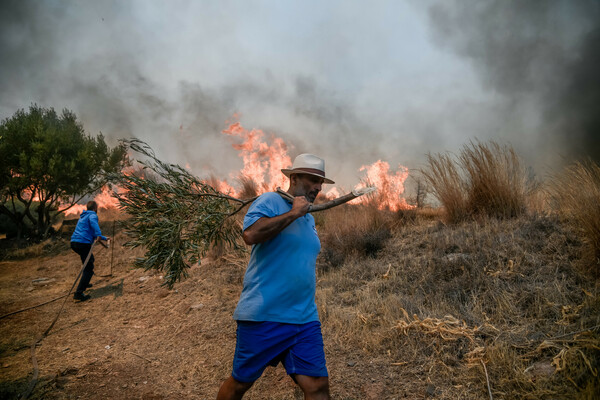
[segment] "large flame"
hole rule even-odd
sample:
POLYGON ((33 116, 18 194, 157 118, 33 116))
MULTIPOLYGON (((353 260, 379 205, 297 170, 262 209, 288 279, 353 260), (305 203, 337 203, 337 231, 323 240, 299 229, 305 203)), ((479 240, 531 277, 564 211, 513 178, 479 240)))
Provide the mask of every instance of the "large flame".
MULTIPOLYGON (((266 135, 261 129, 253 129, 249 130, 243 127, 239 121, 239 114, 234 114, 234 120, 221 132, 229 137, 233 148, 238 151, 238 156, 243 160, 243 167, 239 172, 229 174, 229 179, 238 180, 244 179, 251 182, 255 185, 258 194, 286 186, 287 178, 281 173, 281 169, 290 167, 293 163, 287 153, 288 147, 282 138, 271 135, 266 135)), ((372 164, 362 166, 359 170, 367 175, 356 188, 359 189, 366 186, 374 186, 378 188, 375 196, 361 197, 350 203, 365 203, 373 201, 379 209, 388 209, 394 211, 413 208, 402 196, 404 192, 404 183, 409 174, 408 169, 399 165, 396 171, 391 171, 390 165, 386 161, 379 160, 372 164)), ((217 190, 235 197, 240 197, 242 190, 237 189, 225 180, 221 180, 216 177, 212 177, 206 182, 217 190)), ((94 198, 100 208, 117 208, 118 202, 108 187, 104 187, 101 193, 94 198)), ((325 195, 328 199, 336 198, 343 194, 336 186, 327 191, 325 195)), ((85 205, 75 205, 64 213, 67 215, 78 214, 85 210, 85 205)), ((191 170, 190 165, 186 163, 185 168, 191 170)))
MULTIPOLYGON (((404 183, 409 175, 408 169, 400 164, 395 172, 390 172, 390 164, 384 161, 379 160, 370 165, 363 165, 359 171, 366 171, 366 178, 356 188, 361 188, 367 186, 375 186, 377 189, 374 199, 379 209, 388 209, 392 211, 397 211, 401 209, 409 209, 415 207, 408 204, 402 196, 404 192, 404 183)), ((364 203, 370 199, 365 198, 359 198, 358 201, 364 203)))
MULTIPOLYGON (((117 208, 119 204, 118 200, 112 195, 112 191, 108 186, 104 186, 99 194, 95 196, 94 201, 96 201, 98 208, 106 208, 104 209, 113 208, 117 208)), ((78 215, 82 212, 86 210, 86 205, 80 204, 76 204, 64 212, 65 216, 74 215, 78 215)))
POLYGON ((237 176, 231 174, 230 176, 235 178, 244 177, 248 178, 256 184, 259 192, 262 192, 274 190, 278 187, 283 187, 287 178, 281 173, 281 169, 289 167, 292 163, 290 158, 287 154, 287 147, 284 141, 280 138, 271 135, 270 145, 265 139, 265 135, 263 131, 258 129, 246 130, 239 122, 235 122, 221 132, 233 138, 240 138, 242 142, 236 142, 232 143, 233 148, 239 151, 238 156, 242 158, 244 166, 237 176))

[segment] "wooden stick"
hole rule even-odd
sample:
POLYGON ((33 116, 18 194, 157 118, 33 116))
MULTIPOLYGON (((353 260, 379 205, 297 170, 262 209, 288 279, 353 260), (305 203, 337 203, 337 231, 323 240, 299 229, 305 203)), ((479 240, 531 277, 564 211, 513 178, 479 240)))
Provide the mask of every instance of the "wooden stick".
MULTIPOLYGON (((363 195, 370 193, 377 189, 374 187, 367 187, 355 190, 345 195, 341 196, 337 198, 321 204, 312 204, 309 209, 309 212, 313 212, 322 211, 345 203, 363 195)), ((292 201, 294 200, 294 196, 284 191, 280 188, 277 188, 277 193, 281 195, 284 198, 292 201)))
MULTIPOLYGON (((39 370, 35 351, 36 347, 49 333, 57 321, 63 309, 67 299, 65 299, 51 324, 32 344, 30 350, 33 367, 34 367, 33 376, 25 392, 22 394, 21 399, 27 399, 31 394, 38 380, 39 370)), ((85 260, 71 288, 65 297, 69 296, 80 278, 91 257, 94 246, 98 240, 94 240, 92 244, 85 260)))

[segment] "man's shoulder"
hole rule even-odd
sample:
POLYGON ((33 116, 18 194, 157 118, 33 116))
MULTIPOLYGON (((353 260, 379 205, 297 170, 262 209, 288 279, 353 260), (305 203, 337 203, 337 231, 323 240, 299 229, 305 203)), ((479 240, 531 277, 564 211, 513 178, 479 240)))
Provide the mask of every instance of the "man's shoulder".
POLYGON ((247 215, 264 214, 262 215, 271 217, 279 214, 283 212, 288 211, 287 208, 289 207, 286 202, 280 195, 274 192, 267 192, 260 195, 252 204, 248 210, 247 215))
POLYGON ((257 198, 254 202, 254 203, 258 204, 281 205, 285 204, 285 202, 281 196, 275 192, 266 192, 257 197, 259 198, 257 198))

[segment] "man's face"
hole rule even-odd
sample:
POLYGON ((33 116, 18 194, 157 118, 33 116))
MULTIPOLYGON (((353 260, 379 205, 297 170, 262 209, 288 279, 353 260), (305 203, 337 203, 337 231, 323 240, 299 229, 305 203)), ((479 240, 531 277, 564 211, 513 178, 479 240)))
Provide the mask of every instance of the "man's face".
POLYGON ((305 196, 310 202, 314 202, 317 196, 322 189, 324 179, 314 175, 304 174, 295 174, 295 190, 293 194, 296 196, 305 196))

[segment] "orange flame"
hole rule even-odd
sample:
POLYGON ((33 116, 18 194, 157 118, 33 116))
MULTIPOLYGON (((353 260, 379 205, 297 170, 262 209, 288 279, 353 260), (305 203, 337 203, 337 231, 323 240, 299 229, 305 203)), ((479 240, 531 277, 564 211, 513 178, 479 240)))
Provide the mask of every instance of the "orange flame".
MULTIPOLYGON (((292 163, 290 158, 287 154, 287 147, 284 141, 280 138, 271 135, 270 145, 264 139, 265 134, 262 130, 256 129, 248 130, 242 127, 239 122, 235 122, 221 132, 231 137, 242 138, 242 143, 232 143, 233 148, 239 151, 239 156, 243 159, 244 166, 240 172, 240 175, 245 176, 254 181, 262 192, 274 190, 278 187, 283 187, 286 181, 285 176, 281 173, 281 169, 289 167, 292 163)), ((227 185, 232 190, 231 186, 227 185)))
MULTIPOLYGON (((98 204, 98 208, 106 208, 104 209, 113 208, 117 208, 119 204, 118 200, 114 197, 113 197, 111 189, 110 190, 108 186, 104 186, 99 194, 95 196, 94 200, 98 204)), ((74 215, 78 215, 82 212, 86 210, 86 205, 82 204, 77 204, 64 212, 65 216, 74 215)))
MULTIPOLYGON (((360 168, 360 171, 366 171, 367 175, 365 181, 358 185, 357 188, 361 188, 370 185, 374 186, 378 189, 374 197, 379 209, 388 209, 392 211, 397 211, 401 209, 410 209, 415 207, 408 204, 405 199, 401 196, 404 192, 404 182, 408 177, 409 173, 406 167, 399 165, 398 170, 394 173, 390 173, 390 167, 388 163, 380 160, 370 165, 365 165, 360 168)), ((368 202, 368 198, 358 198, 360 203, 368 202)))
POLYGON ((64 212, 65 216, 74 215, 78 215, 84 211, 86 210, 86 205, 78 204, 76 204, 64 212))

